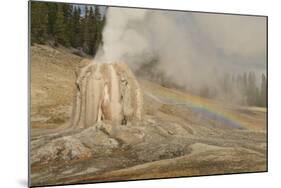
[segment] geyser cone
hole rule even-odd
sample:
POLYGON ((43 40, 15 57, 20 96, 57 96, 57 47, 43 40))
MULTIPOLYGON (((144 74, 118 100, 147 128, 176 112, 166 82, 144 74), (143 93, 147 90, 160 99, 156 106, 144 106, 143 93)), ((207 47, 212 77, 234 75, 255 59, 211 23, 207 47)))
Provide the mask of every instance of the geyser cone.
POLYGON ((139 85, 135 77, 127 65, 122 63, 106 64, 92 63, 81 69, 76 82, 76 94, 73 109, 71 126, 77 128, 84 128, 94 126, 97 122, 102 121, 110 122, 112 124, 127 124, 128 121, 141 120, 142 116, 142 93, 139 85))

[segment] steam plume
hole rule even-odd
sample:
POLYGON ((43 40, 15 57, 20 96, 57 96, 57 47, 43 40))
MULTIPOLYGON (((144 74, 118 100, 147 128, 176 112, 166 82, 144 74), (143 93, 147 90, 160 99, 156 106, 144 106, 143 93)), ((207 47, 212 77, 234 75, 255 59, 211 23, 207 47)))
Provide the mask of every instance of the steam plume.
POLYGON ((145 65, 154 61, 158 62, 150 68, 153 68, 152 72, 165 74, 166 79, 186 88, 198 89, 205 85, 210 85, 216 88, 216 83, 225 72, 233 72, 241 71, 241 66, 243 71, 252 70, 255 65, 251 62, 257 59, 264 63, 263 59, 265 56, 265 32, 262 28, 265 23, 263 19, 257 19, 248 17, 230 16, 224 20, 224 15, 215 15, 186 12, 136 9, 111 7, 107 10, 106 17, 106 25, 103 32, 103 44, 100 48, 95 58, 95 61, 102 62, 123 62, 129 65, 134 71, 138 71, 145 65), (216 30, 221 31, 216 36, 216 30), (252 21, 255 24, 248 24, 252 21), (235 31, 239 29, 239 33, 235 31), (236 61, 240 61, 238 65, 236 61))

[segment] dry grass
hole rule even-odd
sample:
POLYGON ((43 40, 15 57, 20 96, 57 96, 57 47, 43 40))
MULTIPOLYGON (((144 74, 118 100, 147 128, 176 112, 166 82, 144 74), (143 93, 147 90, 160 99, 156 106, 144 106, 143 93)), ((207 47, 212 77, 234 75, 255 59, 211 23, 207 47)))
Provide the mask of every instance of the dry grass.
MULTIPOLYGON (((140 81, 143 91, 156 97, 145 95, 144 100, 145 120, 135 125, 120 127, 121 133, 126 132, 120 136, 125 140, 120 141, 118 135, 102 134, 104 139, 115 139, 121 146, 108 153, 106 148, 100 148, 91 159, 76 161, 69 161, 43 165, 37 164, 32 166, 32 184, 37 185, 71 183, 94 182, 139 179, 215 174, 262 171, 266 171, 266 109, 260 108, 238 107, 223 105, 219 102, 206 99, 171 89, 146 81, 140 81), (242 130, 229 127, 215 120, 211 120, 202 116, 190 108, 179 105, 166 104, 156 99, 163 97, 178 103, 192 103, 201 104, 235 118, 240 121, 244 122, 247 129, 242 130), (137 139, 132 130, 144 135, 144 139, 134 145, 125 142, 127 141, 137 139)), ((70 118, 74 93, 75 71, 90 62, 61 48, 55 49, 48 46, 36 45, 31 48, 31 137, 34 145, 48 143, 53 137, 58 138, 62 134, 54 135, 59 131, 65 131, 64 126, 68 124, 70 118)), ((89 133, 88 137, 84 136, 80 139, 90 141, 97 138, 96 134, 89 133)), ((62 133, 66 135, 76 135, 75 131, 68 133, 62 133)), ((102 139, 95 140, 102 143, 102 139)), ((96 146, 91 149, 96 150, 96 146)))

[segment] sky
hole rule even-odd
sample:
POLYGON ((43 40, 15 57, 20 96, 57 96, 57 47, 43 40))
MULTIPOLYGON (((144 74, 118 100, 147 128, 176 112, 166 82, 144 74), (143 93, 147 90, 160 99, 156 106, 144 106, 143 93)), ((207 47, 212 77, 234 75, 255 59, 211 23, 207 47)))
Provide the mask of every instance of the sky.
MULTIPOLYGON (((75 5, 76 7, 80 7, 81 11, 81 15, 85 15, 85 7, 87 6, 83 5, 75 5)), ((106 11, 106 7, 104 6, 99 6, 100 13, 103 15, 104 15, 106 11)), ((91 7, 93 7, 94 9, 95 5, 87 5, 88 9, 91 7)))

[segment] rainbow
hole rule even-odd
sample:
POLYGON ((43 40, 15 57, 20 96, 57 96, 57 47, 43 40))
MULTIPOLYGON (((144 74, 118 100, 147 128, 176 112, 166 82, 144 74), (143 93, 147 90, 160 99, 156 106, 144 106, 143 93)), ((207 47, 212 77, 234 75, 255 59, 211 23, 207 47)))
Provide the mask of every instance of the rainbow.
POLYGON ((154 86, 154 87, 150 89, 152 95, 157 96, 157 99, 167 104, 179 105, 183 105, 188 107, 192 109, 192 111, 202 115, 202 116, 212 120, 218 121, 224 124, 233 128, 242 129, 246 129, 250 126, 246 119, 242 117, 239 113, 232 111, 225 106, 223 106, 217 102, 212 101, 204 98, 188 94, 180 92, 181 91, 175 91, 171 89, 159 86, 154 86), (155 87, 161 87, 161 89, 155 89, 155 87))

